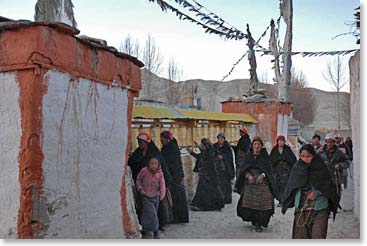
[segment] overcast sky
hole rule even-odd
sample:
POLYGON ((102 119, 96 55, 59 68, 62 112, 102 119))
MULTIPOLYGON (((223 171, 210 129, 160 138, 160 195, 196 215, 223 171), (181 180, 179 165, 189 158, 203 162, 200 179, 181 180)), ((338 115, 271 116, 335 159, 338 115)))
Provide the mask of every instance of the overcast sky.
MULTIPOLYGON (((142 47, 149 32, 153 36, 165 60, 164 66, 166 67, 170 57, 174 57, 183 73, 182 80, 191 79, 220 80, 228 73, 232 66, 247 50, 246 41, 226 40, 216 35, 205 33, 203 28, 187 21, 180 20, 171 12, 162 12, 158 4, 143 0, 73 0, 75 17, 81 34, 107 40, 109 45, 118 48, 122 40, 129 34, 140 41, 142 47)), ((352 31, 349 23, 354 21, 354 9, 360 5, 358 0, 293 0, 294 9, 293 20, 293 51, 328 51, 354 49, 359 48, 354 37, 350 34, 333 39, 337 35, 352 31)), ((271 18, 275 19, 279 18, 279 0, 196 0, 208 9, 245 33, 246 22, 250 25, 251 32, 256 41, 269 24, 271 18)), ((297 71, 302 71, 306 76, 309 86, 330 91, 330 86, 321 75, 332 56, 304 58, 300 56, 292 56, 293 64, 297 71)), ((33 20, 35 0, 0 0, 0 16, 16 19, 24 19, 33 20)), ((266 76, 270 83, 274 75, 271 69, 272 65, 269 56, 262 56, 258 52, 257 57, 258 68, 257 73, 260 78, 266 76)), ((226 80, 249 78, 247 56, 226 80)), ((268 47, 269 33, 260 43, 263 47, 268 47)), ((281 45, 283 42, 285 23, 281 21, 281 45)), ((166 77, 167 73, 164 69, 160 76, 166 77)), ((350 56, 344 56, 346 65, 350 56)), ((349 91, 349 87, 345 87, 343 91, 349 91)), ((166 2, 173 4, 172 0, 166 2)))

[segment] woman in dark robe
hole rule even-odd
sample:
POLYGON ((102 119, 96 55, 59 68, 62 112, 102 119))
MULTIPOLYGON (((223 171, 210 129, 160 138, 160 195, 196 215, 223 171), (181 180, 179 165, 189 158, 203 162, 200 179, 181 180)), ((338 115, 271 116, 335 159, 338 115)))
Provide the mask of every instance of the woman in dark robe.
POLYGON ((270 161, 268 154, 265 148, 264 149, 262 139, 257 137, 253 139, 251 147, 246 156, 241 174, 236 186, 237 186, 237 190, 241 195, 237 205, 237 215, 245 221, 250 221, 256 228, 256 232, 262 232, 262 227, 267 227, 271 217, 274 213, 274 196, 279 201, 276 183, 272 173, 270 161))
POLYGON ((224 200, 225 204, 232 204, 232 185, 231 180, 233 180, 235 176, 232 152, 232 149, 228 142, 225 139, 225 134, 221 132, 217 136, 218 142, 213 145, 215 152, 215 162, 216 168, 218 175, 219 184, 224 196, 224 200))
POLYGON ((185 188, 184 185, 184 174, 182 165, 181 154, 178 146, 177 141, 172 135, 171 131, 164 131, 160 134, 161 138, 162 147, 161 151, 170 173, 172 176, 172 181, 168 185, 171 193, 172 199, 172 203, 173 223, 189 223, 189 216, 188 207, 185 188))
POLYGON ((237 145, 233 147, 235 153, 236 171, 236 180, 238 180, 240 175, 240 172, 242 168, 243 167, 239 166, 243 164, 244 157, 251 145, 251 140, 248 134, 247 129, 248 128, 244 127, 240 129, 240 138, 237 145))
MULTIPOLYGON (((156 145, 149 135, 144 132, 140 132, 137 137, 139 147, 135 150, 129 159, 128 164, 131 169, 134 182, 136 185, 136 179, 140 170, 148 165, 150 158, 154 157, 158 160, 161 166, 166 184, 172 182, 172 177, 161 153, 156 145)), ((164 226, 172 221, 172 210, 169 203, 167 195, 159 204, 158 212, 159 224, 159 228, 164 231, 164 226)), ((135 195, 135 198, 137 207, 136 211, 140 220, 141 209, 141 200, 139 195, 135 195)), ((169 193, 169 190, 167 186, 167 193, 169 193)))
POLYGON ((338 199, 335 186, 333 183, 331 175, 327 167, 322 160, 316 153, 312 144, 306 144, 300 148, 300 158, 292 169, 289 180, 285 189, 282 199, 283 203, 282 212, 284 215, 288 208, 295 207, 295 211, 294 218, 292 236, 293 239, 325 239, 327 235, 328 221, 330 211, 333 212, 334 218, 338 207, 338 199))
POLYGON ((204 211, 210 211, 221 210, 224 206, 224 199, 223 194, 219 186, 218 176, 215 167, 215 155, 214 150, 208 138, 202 138, 200 146, 201 153, 198 165, 199 175, 199 181, 197 187, 196 192, 191 204, 193 210, 204 211))
MULTIPOLYGON (((277 138, 277 143, 272 150, 270 154, 270 158, 272 167, 276 182, 279 194, 283 193, 289 177, 291 169, 297 160, 293 152, 290 147, 285 144, 286 141, 284 136, 280 135, 277 138)), ((279 203, 277 207, 282 207, 281 203, 279 203)))

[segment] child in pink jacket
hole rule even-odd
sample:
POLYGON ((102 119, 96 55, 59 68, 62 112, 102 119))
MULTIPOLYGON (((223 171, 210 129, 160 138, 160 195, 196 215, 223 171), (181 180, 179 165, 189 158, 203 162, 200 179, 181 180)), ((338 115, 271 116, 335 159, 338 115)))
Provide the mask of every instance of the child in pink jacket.
POLYGON ((149 161, 149 163, 147 167, 142 168, 137 177, 136 183, 137 191, 141 194, 142 202, 142 210, 140 223, 142 224, 143 229, 142 233, 150 232, 154 232, 155 238, 159 238, 158 235, 159 224, 158 217, 158 211, 159 201, 164 199, 166 191, 164 177, 158 159, 153 156, 149 161))

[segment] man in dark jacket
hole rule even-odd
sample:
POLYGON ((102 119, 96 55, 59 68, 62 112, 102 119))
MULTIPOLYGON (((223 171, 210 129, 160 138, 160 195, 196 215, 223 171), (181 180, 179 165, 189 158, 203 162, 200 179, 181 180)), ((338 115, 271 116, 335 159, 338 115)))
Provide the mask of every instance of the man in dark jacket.
POLYGON ((189 223, 189 216, 188 207, 185 188, 184 185, 184 175, 180 151, 176 140, 170 131, 163 131, 160 136, 161 138, 162 147, 161 151, 165 161, 172 176, 172 181, 168 184, 169 186, 172 197, 172 205, 173 219, 173 223, 189 223))
POLYGON ((333 134, 327 134, 325 138, 326 143, 323 148, 319 150, 318 154, 327 166, 330 173, 332 177, 333 182, 336 187, 338 198, 338 203, 341 198, 341 192, 342 174, 343 170, 348 168, 349 164, 348 157, 336 146, 335 142, 335 138, 333 134))

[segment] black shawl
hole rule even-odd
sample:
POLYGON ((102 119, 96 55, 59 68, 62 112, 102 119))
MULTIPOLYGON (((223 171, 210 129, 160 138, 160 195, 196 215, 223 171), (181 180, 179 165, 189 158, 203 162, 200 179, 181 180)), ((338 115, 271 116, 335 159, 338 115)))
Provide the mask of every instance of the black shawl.
POLYGON ((250 139, 248 134, 243 135, 241 138, 240 138, 238 142, 235 151, 236 149, 236 155, 240 149, 242 151, 245 153, 248 151, 251 145, 251 139, 250 139))
POLYGON ((300 159, 296 163, 292 169, 288 182, 282 197, 282 213, 284 214, 289 207, 294 207, 294 201, 296 193, 298 189, 307 186, 311 186, 318 190, 329 199, 330 210, 334 213, 334 218, 338 207, 337 196, 336 188, 332 181, 332 179, 328 169, 320 157, 315 156, 313 160, 309 165, 305 163, 300 159))
POLYGON ((266 175, 267 178, 270 182, 270 188, 273 195, 277 200, 280 200, 275 179, 272 170, 269 156, 265 148, 262 148, 260 154, 259 154, 256 159, 254 153, 253 155, 253 150, 251 147, 250 149, 245 156, 243 166, 240 177, 236 184, 236 190, 240 195, 242 191, 244 183, 245 183, 245 173, 252 168, 257 168, 266 175))
POLYGON ((180 184, 181 181, 184 176, 183 168, 182 164, 181 155, 177 142, 177 141, 174 137, 172 140, 162 147, 161 151, 168 168, 169 171, 172 176, 173 182, 177 183, 175 184, 180 184))
POLYGON ((202 152, 200 157, 198 166, 199 170, 199 176, 201 176, 203 175, 208 177, 214 184, 215 185, 219 185, 218 174, 215 167, 215 153, 213 147, 209 147, 211 148, 208 148, 202 152), (203 169, 204 171, 203 173, 200 169, 203 169))
POLYGON ((172 179, 172 177, 169 171, 166 163, 161 153, 158 148, 152 140, 148 145, 148 149, 145 156, 143 154, 143 149, 139 148, 139 147, 135 150, 131 156, 128 161, 128 165, 130 166, 132 173, 133 179, 135 182, 138 175, 138 174, 142 168, 147 166, 149 162, 150 158, 154 157, 157 158, 161 166, 164 176, 166 183, 170 183, 172 179))
POLYGON ((284 148, 283 152, 284 153, 280 154, 278 149, 278 145, 275 145, 272 150, 270 154, 270 159, 273 170, 275 170, 275 169, 280 160, 287 162, 288 163, 291 168, 297 161, 296 157, 289 146, 285 145, 284 148))
MULTIPOLYGON (((229 179, 233 179, 235 175, 234 168, 233 160, 232 151, 231 147, 227 141, 225 141, 221 148, 218 143, 216 143, 213 145, 215 152, 215 156, 222 155, 223 159, 222 160, 224 164, 225 168, 225 176, 229 179)), ((216 161, 221 161, 217 159, 216 159, 216 161)))

